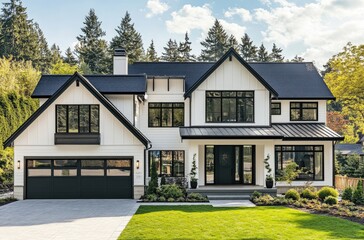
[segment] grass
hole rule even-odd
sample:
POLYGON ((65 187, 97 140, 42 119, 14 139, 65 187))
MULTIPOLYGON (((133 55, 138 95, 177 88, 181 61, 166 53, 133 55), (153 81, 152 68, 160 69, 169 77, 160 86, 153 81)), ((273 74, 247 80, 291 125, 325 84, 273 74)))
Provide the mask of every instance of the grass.
POLYGON ((118 239, 230 239, 267 239, 271 240, 276 239, 301 239, 299 240, 312 239, 364 239, 364 226, 350 221, 333 217, 311 214, 297 210, 280 206, 276 207, 234 208, 214 208, 211 206, 141 206, 131 220, 118 239))

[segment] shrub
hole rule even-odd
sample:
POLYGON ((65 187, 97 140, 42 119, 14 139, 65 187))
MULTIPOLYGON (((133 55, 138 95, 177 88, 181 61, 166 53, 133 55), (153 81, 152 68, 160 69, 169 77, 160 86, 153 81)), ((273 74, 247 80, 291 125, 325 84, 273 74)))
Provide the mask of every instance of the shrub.
POLYGON ((163 196, 160 196, 158 199, 159 202, 165 202, 166 200, 167 199, 163 196))
POLYGON ((298 192, 296 191, 298 190, 292 189, 288 190, 285 194, 285 198, 288 199, 299 200, 300 198, 300 196, 298 192))
POLYGON ((338 202, 337 198, 332 196, 328 196, 324 199, 324 203, 325 203, 329 205, 336 205, 338 202))
POLYGON ((261 197, 262 195, 260 192, 256 191, 254 191, 251 196, 251 200, 261 197))
POLYGON ((185 202, 186 201, 185 198, 181 197, 180 197, 175 200, 178 202, 185 202))
POLYGON ((153 159, 151 169, 151 178, 149 182, 147 190, 147 194, 155 194, 157 192, 158 184, 158 178, 156 162, 153 159))
POLYGON ((307 188, 303 190, 301 194, 301 197, 307 199, 317 199, 317 193, 308 188, 307 188))
POLYGON ((154 202, 158 200, 158 196, 155 194, 149 194, 146 196, 146 200, 147 198, 149 202, 150 201, 154 202))
POLYGON ((262 195, 261 197, 257 198, 254 199, 254 203, 257 205, 274 205, 274 198, 268 194, 264 194, 266 195, 262 195))
POLYGON ((190 193, 187 197, 188 200, 203 201, 207 201, 207 198, 202 195, 199 193, 190 193))
POLYGON ((354 192, 352 198, 353 203, 357 204, 358 205, 364 205, 364 200, 363 185, 363 181, 361 180, 359 180, 357 187, 354 192))
POLYGON ((183 193, 182 191, 177 185, 173 184, 171 185, 163 185, 157 189, 157 194, 166 198, 166 199, 173 198, 178 199, 176 198, 183 197, 183 193))
POLYGON ((345 188, 342 194, 342 200, 352 201, 353 193, 353 189, 350 187, 346 187, 348 188, 345 188))
POLYGON ((170 202, 174 202, 175 200, 175 199, 171 197, 172 198, 168 198, 167 201, 170 202))
POLYGON ((325 187, 321 188, 318 192, 318 197, 323 201, 326 197, 331 196, 337 198, 339 194, 337 190, 331 187, 325 187))
POLYGON ((163 175, 161 178, 160 186, 161 185, 166 185, 166 177, 163 175))

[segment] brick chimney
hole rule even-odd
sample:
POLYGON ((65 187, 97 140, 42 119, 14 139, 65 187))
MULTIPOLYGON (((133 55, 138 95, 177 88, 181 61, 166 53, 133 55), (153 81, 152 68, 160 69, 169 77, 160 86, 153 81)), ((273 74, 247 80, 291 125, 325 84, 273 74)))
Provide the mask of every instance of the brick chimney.
POLYGON ((128 73, 128 58, 125 49, 120 48, 114 50, 113 61, 113 74, 116 75, 127 75, 128 73))

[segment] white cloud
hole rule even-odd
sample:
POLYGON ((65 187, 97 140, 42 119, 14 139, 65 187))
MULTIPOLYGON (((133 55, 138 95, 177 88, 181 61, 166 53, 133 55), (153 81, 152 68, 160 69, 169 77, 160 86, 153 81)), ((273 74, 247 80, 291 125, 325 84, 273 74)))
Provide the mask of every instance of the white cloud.
POLYGON ((252 16, 249 10, 248 10, 244 8, 229 8, 224 14, 225 17, 230 17, 228 18, 235 16, 233 15, 238 15, 242 20, 243 21, 248 22, 252 21, 252 16))
POLYGON ((364 34, 364 30, 362 22, 364 9, 364 1, 360 0, 344 1, 346 0, 322 0, 300 6, 290 3, 285 0, 272 0, 277 6, 266 9, 255 9, 253 16, 257 21, 265 23, 267 27, 262 33, 265 42, 274 42, 287 48, 293 45, 301 44, 306 49, 303 53, 303 57, 308 61, 315 60, 320 68, 333 55, 339 52, 348 41, 353 42, 355 44, 362 43, 362 39, 364 34))
POLYGON ((150 12, 147 13, 146 16, 147 17, 149 18, 154 16, 157 15, 162 14, 169 9, 169 6, 165 3, 164 2, 160 2, 160 0, 148 0, 147 4, 147 8, 148 8, 150 12))

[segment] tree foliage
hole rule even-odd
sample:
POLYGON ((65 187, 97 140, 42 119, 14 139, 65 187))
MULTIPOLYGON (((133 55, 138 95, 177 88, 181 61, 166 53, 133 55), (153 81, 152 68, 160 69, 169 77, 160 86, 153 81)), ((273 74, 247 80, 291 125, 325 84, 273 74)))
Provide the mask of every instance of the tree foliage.
POLYGON ((169 62, 174 62, 179 61, 180 57, 179 56, 178 45, 176 41, 176 40, 169 39, 169 40, 166 47, 164 47, 164 51, 162 54, 161 60, 169 62))
POLYGON ((73 52, 72 52, 70 47, 65 51, 65 55, 63 59, 64 62, 69 64, 71 65, 75 65, 77 64, 77 60, 74 55, 73 52))
POLYGON ((257 47, 255 46, 247 33, 245 33, 243 37, 241 39, 240 49, 240 53, 242 57, 245 61, 256 61, 257 59, 257 47))
POLYGON ((186 31, 184 42, 180 42, 179 45, 178 52, 179 50, 179 55, 180 55, 178 60, 182 62, 188 62, 195 61, 195 57, 196 58, 193 54, 191 54, 192 49, 191 46, 191 42, 189 41, 189 37, 187 32, 186 31))
POLYGON ((71 65, 62 61, 58 61, 57 63, 53 64, 52 65, 50 70, 50 74, 74 74, 76 71, 82 74, 83 73, 81 69, 76 65, 71 65))
POLYGON ((151 62, 159 62, 159 58, 155 49, 154 43, 152 39, 151 43, 148 48, 146 54, 146 61, 151 62))
POLYGON ((273 45, 271 53, 269 55, 269 60, 272 62, 283 62, 284 58, 282 54, 282 49, 277 47, 275 43, 273 43, 273 45))
POLYGON ((270 60, 269 54, 268 53, 263 43, 262 43, 259 48, 257 54, 257 61, 260 62, 269 62, 270 60))

